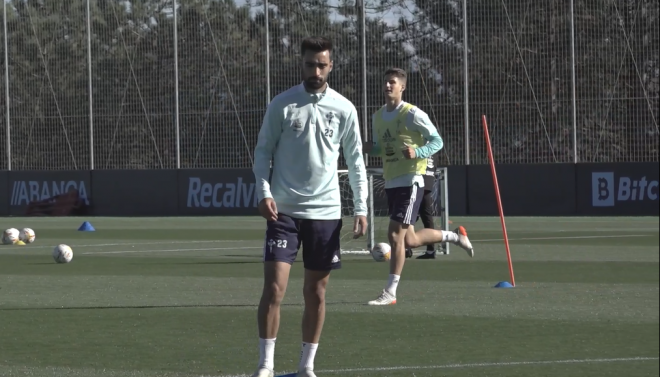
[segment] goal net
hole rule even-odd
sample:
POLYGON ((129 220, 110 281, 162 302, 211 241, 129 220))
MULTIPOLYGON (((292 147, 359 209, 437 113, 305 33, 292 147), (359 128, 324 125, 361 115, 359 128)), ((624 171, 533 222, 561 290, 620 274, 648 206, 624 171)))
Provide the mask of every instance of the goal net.
MULTIPOLYGON (((376 242, 387 242, 387 229, 389 222, 387 199, 384 186, 383 171, 379 168, 367 170, 369 191, 368 207, 369 211, 367 217, 369 225, 367 236, 353 240, 353 213, 354 209, 353 194, 349 179, 347 170, 338 170, 339 185, 341 192, 343 225, 341 242, 342 254, 369 255, 369 251, 376 242)), ((434 204, 434 224, 437 229, 449 230, 448 209, 448 177, 446 168, 437 168, 436 177, 432 192, 434 204)), ((449 244, 437 244, 436 248, 440 254, 449 254, 449 244)), ((416 223, 416 229, 424 228, 421 220, 416 223)))

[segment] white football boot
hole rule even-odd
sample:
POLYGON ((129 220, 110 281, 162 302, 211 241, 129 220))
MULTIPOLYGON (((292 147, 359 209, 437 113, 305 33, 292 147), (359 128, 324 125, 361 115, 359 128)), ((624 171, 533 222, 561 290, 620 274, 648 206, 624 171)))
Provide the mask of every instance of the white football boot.
POLYGON ((385 290, 384 289, 377 299, 368 302, 368 305, 375 306, 391 305, 395 305, 397 301, 395 296, 385 290))
POLYGON ((458 241, 453 243, 466 251, 470 257, 474 257, 474 250, 472 245, 468 237, 466 229, 462 226, 460 226, 454 231, 458 236, 458 241))
POLYGON ((274 371, 271 370, 266 368, 261 367, 251 376, 254 377, 274 377, 274 371))
POLYGON ((308 369, 304 369, 306 370, 299 371, 296 376, 297 377, 317 377, 315 373, 312 370, 308 369))

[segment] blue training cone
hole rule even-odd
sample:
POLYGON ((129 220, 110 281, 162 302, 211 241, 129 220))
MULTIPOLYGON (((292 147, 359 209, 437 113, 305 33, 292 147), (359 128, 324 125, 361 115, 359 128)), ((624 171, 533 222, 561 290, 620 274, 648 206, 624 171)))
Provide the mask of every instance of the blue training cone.
POLYGON ((95 231, 95 228, 87 221, 85 221, 78 229, 78 231, 82 231, 91 232, 95 231))
POLYGON ((511 284, 507 281, 502 281, 498 283, 493 287, 496 288, 513 288, 513 285, 511 284))

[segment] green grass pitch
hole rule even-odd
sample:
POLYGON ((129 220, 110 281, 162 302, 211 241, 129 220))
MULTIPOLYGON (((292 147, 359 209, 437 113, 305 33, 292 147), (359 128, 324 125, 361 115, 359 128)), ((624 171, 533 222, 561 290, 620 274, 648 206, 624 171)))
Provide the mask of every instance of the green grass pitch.
MULTIPOLYGON (((659 365, 659 218, 512 218, 507 220, 517 287, 513 289, 494 289, 496 282, 509 280, 500 224, 498 218, 452 218, 453 223, 466 225, 477 252, 473 260, 456 247, 450 255, 429 261, 408 260, 398 290, 398 306, 372 307, 364 305, 381 291, 388 277, 388 264, 375 262, 368 256, 345 256, 343 269, 332 274, 327 299, 328 316, 316 361, 318 376, 420 377, 425 376, 556 377, 657 376, 659 365)), ((256 218, 1 218, 0 227, 32 227, 36 232, 36 242, 26 246, 0 246, 0 376, 71 377, 242 376, 253 372, 258 360, 256 310, 262 284, 261 252, 264 222, 256 218), (50 250, 60 242, 74 247, 72 264, 54 264, 50 250), (78 232, 77 227, 86 219, 96 227, 96 232, 78 232)), ((302 312, 302 263, 295 263, 285 302, 276 350, 276 369, 282 374, 296 369, 300 351, 300 323, 302 312)))

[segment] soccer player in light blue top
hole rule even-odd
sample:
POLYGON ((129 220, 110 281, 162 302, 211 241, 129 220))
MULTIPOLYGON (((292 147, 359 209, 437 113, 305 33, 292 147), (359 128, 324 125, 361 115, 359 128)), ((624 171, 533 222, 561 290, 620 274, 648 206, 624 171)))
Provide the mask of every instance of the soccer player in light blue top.
POLYGON ((426 113, 415 106, 406 102, 402 98, 406 86, 407 76, 405 70, 394 68, 385 72, 383 83, 386 104, 373 115, 373 143, 364 143, 365 152, 382 157, 383 163, 383 174, 390 215, 388 230, 388 240, 391 246, 390 273, 386 287, 376 299, 368 302, 369 305, 396 305, 396 292, 405 261, 405 247, 414 248, 434 243, 451 242, 464 249, 472 257, 474 252, 466 231, 462 226, 452 232, 427 228, 415 232, 414 224, 417 220, 419 208, 424 194, 424 176, 427 166, 427 158, 438 152, 443 146, 443 142, 436 129, 426 113))
POLYGON ((301 244, 305 271, 303 289, 305 304, 302 328, 302 353, 297 377, 314 377, 314 361, 325 317, 325 292, 331 270, 341 268, 340 239, 342 221, 337 169, 340 146, 348 165, 349 177, 354 197, 355 219, 353 230, 355 238, 365 235, 367 227, 367 180, 357 113, 354 104, 328 86, 327 79, 333 67, 331 40, 319 37, 311 37, 303 40, 301 47, 303 82, 276 96, 269 105, 258 137, 253 170, 257 184, 260 214, 268 221, 264 249, 264 287, 258 313, 260 352, 259 367, 252 377, 273 377, 275 343, 280 320, 280 304, 286 291, 290 270, 301 244))

